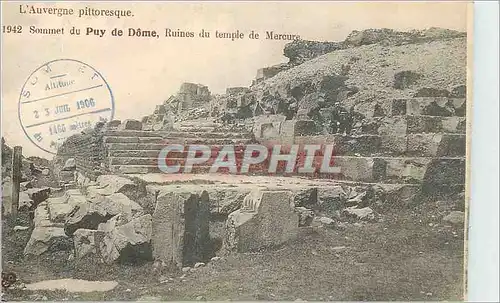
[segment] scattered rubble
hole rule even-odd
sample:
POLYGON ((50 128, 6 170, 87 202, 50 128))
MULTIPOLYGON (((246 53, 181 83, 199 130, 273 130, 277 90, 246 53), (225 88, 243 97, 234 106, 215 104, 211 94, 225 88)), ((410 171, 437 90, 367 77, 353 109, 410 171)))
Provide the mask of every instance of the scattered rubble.
POLYGON ((373 221, 375 218, 375 213, 370 207, 358 208, 354 207, 351 207, 347 208, 343 211, 346 216, 353 218, 365 221, 373 221))

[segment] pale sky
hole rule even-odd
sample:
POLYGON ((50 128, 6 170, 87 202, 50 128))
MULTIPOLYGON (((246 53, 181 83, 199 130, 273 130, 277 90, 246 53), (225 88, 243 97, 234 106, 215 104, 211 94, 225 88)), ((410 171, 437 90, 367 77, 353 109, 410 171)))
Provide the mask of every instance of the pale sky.
POLYGON ((239 30, 247 35, 252 29, 265 37, 265 31, 295 34, 306 40, 333 41, 343 40, 352 30, 383 27, 404 30, 438 27, 467 31, 467 4, 453 1, 444 3, 419 2, 335 2, 274 2, 233 3, 221 2, 199 3, 161 3, 157 2, 141 3, 76 3, 36 4, 37 7, 50 6, 79 9, 85 7, 133 10, 134 17, 118 19, 114 18, 43 15, 20 14, 20 3, 2 2, 2 24, 23 25, 24 34, 2 34, 2 134, 10 146, 23 145, 23 154, 50 157, 27 139, 18 120, 18 104, 22 86, 33 71, 47 62, 57 59, 70 58, 84 62, 99 71, 108 83, 115 97, 115 119, 138 119, 153 112, 155 106, 176 92, 182 82, 192 82, 206 84, 213 93, 223 93, 228 86, 249 86, 259 68, 288 61, 283 55, 283 47, 286 42, 262 39, 233 41, 212 37, 208 39, 195 38, 189 39, 163 37, 166 28, 197 32, 201 30, 233 32, 239 30), (49 28, 65 27, 65 31, 74 26, 85 32, 86 26, 108 30, 103 38, 82 35, 78 36, 53 36, 28 34, 31 25, 38 27, 49 28), (113 37, 109 34, 114 27, 126 30, 128 27, 155 30, 161 35, 159 39, 123 37, 113 37))

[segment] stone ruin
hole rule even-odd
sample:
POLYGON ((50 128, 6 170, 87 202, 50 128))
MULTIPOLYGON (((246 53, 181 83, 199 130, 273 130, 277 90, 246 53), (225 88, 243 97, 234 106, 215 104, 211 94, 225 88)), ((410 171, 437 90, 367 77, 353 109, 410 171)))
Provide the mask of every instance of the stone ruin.
MULTIPOLYGON (((429 31, 406 34, 383 30, 353 33, 344 42, 327 44, 296 41, 284 48, 290 62, 275 69, 259 72, 258 82, 249 87, 228 88, 225 94, 212 96, 206 86, 188 83, 182 85, 178 94, 156 107, 153 113, 142 120, 113 121, 66 140, 57 156, 66 161, 70 155, 75 161, 76 189, 67 191, 63 197, 46 199, 37 206, 35 213, 35 228, 25 253, 38 255, 54 249, 72 250, 77 260, 91 256, 105 263, 130 260, 153 260, 162 264, 179 268, 207 261, 217 253, 224 251, 251 251, 278 246, 296 238, 300 228, 317 224, 330 225, 344 218, 370 221, 377 220, 377 211, 389 207, 401 207, 440 197, 460 197, 464 190, 465 178, 465 86, 447 94, 423 88, 411 96, 370 99, 356 103, 350 101, 357 93, 357 88, 347 85, 344 75, 323 76, 315 80, 269 87, 268 79, 326 52, 374 43, 393 45, 436 39, 444 34, 453 38, 456 33, 429 31), (326 175, 317 174, 298 179, 294 174, 269 176, 263 172, 248 176, 213 176, 208 174, 209 165, 194 167, 191 175, 166 176, 158 169, 157 154, 167 144, 202 144, 219 147, 229 144, 243 146, 251 143, 272 144, 334 144, 334 162, 341 167, 341 173, 326 175), (349 133, 331 132, 327 113, 335 103, 351 107, 355 118, 349 133), (212 236, 212 225, 218 220, 225 222, 224 235, 212 236)), ((405 83, 396 89, 406 88, 417 82, 394 77, 405 83)), ((181 153, 173 159, 183 159, 181 153)))

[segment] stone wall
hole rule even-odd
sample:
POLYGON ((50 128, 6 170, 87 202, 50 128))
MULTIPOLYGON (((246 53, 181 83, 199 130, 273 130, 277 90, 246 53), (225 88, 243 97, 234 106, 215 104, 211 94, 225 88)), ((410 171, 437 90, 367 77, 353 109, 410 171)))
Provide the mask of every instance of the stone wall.
POLYGON ((310 120, 285 120, 285 117, 281 115, 269 115, 255 120, 253 131, 256 139, 263 143, 270 141, 278 141, 285 144, 291 144, 295 143, 297 137, 306 136, 312 136, 317 134, 314 121, 310 120))
POLYGON ((91 180, 95 180, 99 175, 108 173, 105 164, 107 156, 103 137, 104 133, 103 124, 99 124, 93 129, 87 129, 81 134, 73 135, 66 140, 57 151, 56 159, 56 163, 64 165, 65 161, 70 158, 74 158, 76 163, 76 168, 77 172, 83 175, 91 180), (64 161, 57 161, 58 158, 64 161))

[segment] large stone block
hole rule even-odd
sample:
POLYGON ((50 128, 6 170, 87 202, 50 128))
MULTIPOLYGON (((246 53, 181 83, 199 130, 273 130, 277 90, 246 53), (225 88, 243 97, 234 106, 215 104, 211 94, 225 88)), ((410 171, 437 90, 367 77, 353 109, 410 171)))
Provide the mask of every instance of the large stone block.
POLYGON ((79 206, 72 203, 68 203, 64 202, 64 199, 58 198, 49 198, 47 201, 48 209, 51 222, 58 223, 64 223, 69 215, 73 212, 74 209, 79 206))
POLYGON ((105 232, 100 230, 78 229, 73 235, 75 258, 80 259, 87 257, 96 258, 101 259, 101 257, 98 244, 104 239, 105 232))
MULTIPOLYGON (((98 244, 97 249, 105 263, 112 263, 116 261, 130 263, 136 263, 142 260, 152 260, 152 255, 150 243, 152 234, 152 218, 149 214, 134 219, 126 224, 117 226, 117 220, 111 219, 109 222, 99 225, 99 230, 105 234, 97 240, 98 244)), ((97 234, 99 238, 101 236, 97 234)))
POLYGON ((465 156, 466 143, 465 139, 465 135, 457 134, 408 134, 408 155, 419 156, 444 157, 465 156))
POLYGON ((100 175, 97 179, 98 186, 89 186, 87 190, 88 191, 87 195, 91 197, 96 194, 101 195, 110 195, 116 193, 121 193, 133 200, 136 200, 140 197, 145 194, 145 189, 136 184, 129 179, 122 177, 114 175, 100 175))
POLYGON ((241 209, 230 214, 226 223, 226 236, 224 240, 224 247, 229 250, 233 250, 242 252, 255 250, 268 247, 278 246, 297 237, 299 222, 299 218, 295 210, 292 194, 288 191, 264 191, 256 190, 247 196, 241 209))
POLYGON ((124 120, 118 127, 119 130, 142 130, 142 124, 140 121, 131 119, 126 119, 128 120, 124 120))
POLYGON ((37 256, 42 254, 46 252, 63 251, 69 251, 73 248, 73 244, 72 239, 68 237, 65 233, 63 228, 59 227, 45 227, 36 227, 33 231, 24 251, 24 255, 33 255, 37 256))
POLYGON ((129 199, 128 197, 121 193, 115 193, 108 196, 94 196, 91 200, 95 209, 101 214, 107 217, 111 217, 119 215, 119 224, 123 224, 129 222, 134 218, 142 216, 144 211, 142 207, 137 203, 129 199))
POLYGON ((50 187, 44 187, 42 188, 31 188, 26 190, 25 193, 27 193, 29 197, 33 202, 34 203, 30 206, 33 210, 37 205, 46 200, 47 200, 50 195, 51 189, 50 191, 50 187))
POLYGON ((450 159, 432 159, 429 164, 428 168, 423 177, 423 182, 422 189, 425 194, 451 194, 462 191, 465 183, 465 177, 466 167, 464 158, 452 158, 450 159))
POLYGON ((381 135, 392 135, 397 136, 406 135, 407 125, 407 121, 406 117, 402 116, 395 116, 393 117, 385 117, 381 119, 378 123, 379 127, 378 125, 377 133, 381 135))
POLYGON ((368 182, 375 182, 377 178, 374 173, 375 162, 373 158, 367 157, 339 157, 334 157, 334 167, 340 167, 341 172, 335 176, 340 179, 359 181, 368 182))
POLYGON ((442 132, 447 133, 465 133, 465 117, 455 117, 457 116, 450 117, 428 116, 407 116, 406 118, 408 122, 407 129, 408 134, 417 133, 438 133, 442 132))
POLYGON ((88 201, 78 205, 68 216, 64 226, 65 231, 67 235, 73 235, 76 230, 81 229, 96 229, 102 223, 106 221, 112 217, 108 215, 105 212, 98 208, 92 203, 88 201))
POLYGON ((385 164, 385 180, 392 180, 396 182, 405 183, 419 183, 423 180, 429 164, 431 160, 427 158, 384 158, 379 160, 385 164))
POLYGON ((209 242, 209 223, 210 209, 208 193, 204 191, 201 195, 188 193, 160 192, 157 197, 156 207, 153 214, 153 233, 152 242, 154 259, 179 268, 185 265, 191 265, 197 262, 204 261, 208 256, 209 242))

